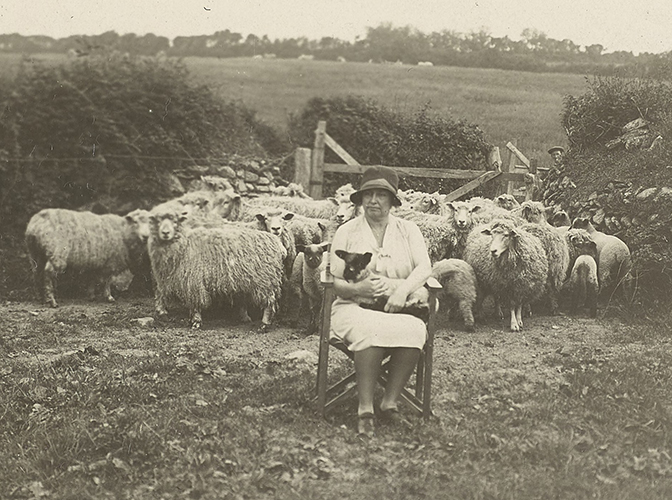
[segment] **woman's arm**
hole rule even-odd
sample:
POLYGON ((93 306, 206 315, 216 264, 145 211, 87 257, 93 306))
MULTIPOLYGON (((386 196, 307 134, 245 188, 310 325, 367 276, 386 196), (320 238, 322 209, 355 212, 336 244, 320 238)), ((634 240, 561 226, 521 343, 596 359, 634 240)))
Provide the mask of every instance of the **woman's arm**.
POLYGON ((431 275, 432 268, 424 238, 416 224, 408 224, 408 230, 409 246, 413 263, 415 267, 406 279, 402 280, 397 284, 396 288, 390 296, 385 307, 385 311, 392 312, 397 312, 403 308, 409 295, 424 284, 431 275))

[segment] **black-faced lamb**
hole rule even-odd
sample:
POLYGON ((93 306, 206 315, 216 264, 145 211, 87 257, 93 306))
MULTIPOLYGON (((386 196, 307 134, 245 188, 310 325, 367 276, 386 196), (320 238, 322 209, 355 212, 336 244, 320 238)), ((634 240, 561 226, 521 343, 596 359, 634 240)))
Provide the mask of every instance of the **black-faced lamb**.
POLYGON ((474 330, 474 319, 473 312, 477 297, 477 282, 475 273, 471 265, 464 260, 451 258, 441 260, 433 264, 432 269, 432 276, 437 279, 443 288, 439 296, 439 303, 441 306, 452 301, 457 303, 466 330, 470 332, 474 330))
POLYGON ((146 244, 149 233, 149 224, 148 213, 143 210, 135 210, 124 216, 109 214, 100 215, 63 209, 43 209, 31 218, 26 228, 25 239, 34 273, 36 286, 41 297, 54 308, 58 306, 55 296, 56 281, 59 274, 69 271, 93 274, 103 285, 103 292, 107 301, 111 302, 115 300, 111 293, 111 278, 132 268, 146 252, 146 244))
POLYGON ((492 293, 500 303, 508 305, 510 312, 510 331, 518 331, 523 327, 522 314, 522 305, 531 303, 544 292, 548 275, 548 264, 545 250, 540 239, 527 231, 518 227, 510 220, 498 219, 487 225, 475 228, 467 240, 463 259, 473 266, 480 288, 486 293, 492 293))
POLYGON ((200 328, 202 321, 201 312, 212 304, 213 300, 224 298, 260 308, 263 312, 262 330, 270 324, 280 298, 283 279, 283 263, 286 252, 278 237, 269 233, 231 224, 214 227, 188 227, 185 223, 189 216, 186 212, 166 207, 151 212, 151 235, 148 243, 151 266, 156 281, 155 306, 158 315, 165 315, 168 302, 172 299, 188 307, 192 328, 200 328))

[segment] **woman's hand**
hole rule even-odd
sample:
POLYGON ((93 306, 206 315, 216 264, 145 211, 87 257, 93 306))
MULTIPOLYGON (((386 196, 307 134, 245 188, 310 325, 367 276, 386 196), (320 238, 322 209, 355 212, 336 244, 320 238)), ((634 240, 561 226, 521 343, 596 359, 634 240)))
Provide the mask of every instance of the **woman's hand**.
POLYGON ((403 288, 404 287, 398 287, 390 296, 384 308, 385 312, 398 312, 403 309, 407 299, 407 295, 403 288))
POLYGON ((368 298, 368 299, 388 296, 390 293, 390 287, 386 279, 376 275, 372 274, 363 280, 357 283, 358 287, 358 295, 364 298, 368 298))

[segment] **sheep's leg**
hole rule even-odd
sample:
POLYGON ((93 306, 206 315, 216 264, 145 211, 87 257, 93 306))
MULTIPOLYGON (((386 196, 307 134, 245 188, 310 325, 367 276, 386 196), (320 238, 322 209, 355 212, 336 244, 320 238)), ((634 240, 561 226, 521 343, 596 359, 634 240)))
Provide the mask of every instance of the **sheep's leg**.
POLYGON ((49 304, 54 308, 58 307, 54 294, 58 272, 58 271, 52 263, 51 261, 48 261, 45 266, 44 271, 44 294, 45 302, 49 304))
POLYGON ((156 285, 155 290, 155 312, 157 316, 166 316, 168 313, 166 307, 166 303, 165 296, 161 287, 156 285))
POLYGON ((510 309, 510 329, 515 332, 520 331, 520 327, 516 316, 516 308, 517 307, 513 306, 510 309))
POLYGON ((465 329, 470 332, 474 331, 474 326, 473 305, 471 301, 465 300, 459 301, 459 306, 465 329))
POLYGON ((103 295, 107 301, 107 302, 112 303, 116 302, 115 301, 115 300, 111 293, 111 284, 112 278, 110 277, 105 277, 103 281, 103 295))
POLYGON ((195 308, 190 311, 191 323, 191 328, 194 329, 200 329, 202 324, 202 318, 200 310, 201 309, 195 308))
POLYGON ((522 329, 524 325, 523 326, 522 313, 522 304, 518 304, 515 309, 515 311, 516 319, 520 329, 522 329))
POLYGON ((33 273, 34 284, 37 291, 39 300, 44 302, 45 298, 44 292, 45 294, 44 286, 45 276, 44 272, 46 263, 45 259, 39 257, 34 260, 31 257, 31 266, 33 273))

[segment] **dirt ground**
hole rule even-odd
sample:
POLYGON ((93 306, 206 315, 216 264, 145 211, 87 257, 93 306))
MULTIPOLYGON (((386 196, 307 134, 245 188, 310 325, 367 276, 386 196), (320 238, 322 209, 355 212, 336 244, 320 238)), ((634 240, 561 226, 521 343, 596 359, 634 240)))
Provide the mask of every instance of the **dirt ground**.
MULTIPOLYGON (((113 304, 75 300, 63 300, 60 308, 54 309, 32 302, 6 302, 0 305, 2 341, 9 357, 28 363, 43 363, 90 347, 100 352, 128 357, 150 356, 163 349, 184 347, 196 352, 220 353, 225 359, 238 359, 260 363, 287 363, 289 354, 303 351, 310 363, 317 363, 318 337, 279 322, 267 332, 258 333, 256 323, 241 324, 222 317, 205 315, 202 330, 191 330, 185 315, 173 315, 166 321, 147 320, 151 324, 141 325, 142 318, 152 318, 152 300, 148 298, 121 300, 113 304), (48 338, 36 342, 32 335, 34 331, 51 332, 48 338)), ((608 358, 610 352, 620 348, 618 342, 606 342, 610 335, 622 325, 613 321, 591 319, 584 316, 533 316, 526 319, 524 332, 510 332, 507 323, 492 317, 477 323, 475 332, 469 333, 462 330, 461 320, 449 319, 447 312, 440 312, 437 318, 438 328, 435 341, 433 399, 433 412, 440 418, 457 396, 460 378, 467 374, 481 378, 484 386, 512 383, 528 385, 531 392, 538 383, 559 387, 564 381, 552 361, 553 357, 569 355, 583 349, 608 358)), ((629 351, 636 346, 628 342, 629 351)), ((332 356, 343 357, 339 352, 332 356)))

